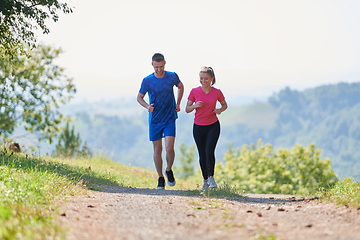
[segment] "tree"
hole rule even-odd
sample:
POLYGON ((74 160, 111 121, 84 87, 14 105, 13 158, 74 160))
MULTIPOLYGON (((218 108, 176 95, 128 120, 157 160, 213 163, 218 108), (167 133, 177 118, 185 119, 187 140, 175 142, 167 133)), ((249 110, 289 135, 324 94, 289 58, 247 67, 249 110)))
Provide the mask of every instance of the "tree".
POLYGON ((301 194, 305 195, 313 193, 321 188, 327 188, 336 182, 336 175, 332 168, 330 158, 320 159, 320 149, 316 149, 315 144, 310 144, 305 148, 298 144, 291 149, 278 149, 274 150, 270 144, 263 145, 260 139, 257 145, 244 145, 239 149, 231 149, 225 153, 225 162, 217 164, 216 176, 219 182, 224 182, 234 186, 237 190, 255 193, 271 193, 294 194, 301 194))
POLYGON ((0 131, 7 136, 13 132, 16 126, 23 126, 28 132, 40 134, 40 139, 47 139, 51 143, 53 138, 59 131, 59 123, 66 118, 58 111, 60 105, 68 102, 73 96, 76 90, 71 78, 68 78, 64 73, 64 69, 54 64, 53 61, 62 51, 59 49, 53 49, 48 46, 39 46, 30 52, 30 59, 24 56, 20 56, 13 60, 12 63, 1 61, 0 64, 0 131))
POLYGON ((18 49, 23 50, 24 45, 30 47, 35 47, 36 38, 34 30, 40 28, 44 34, 49 33, 49 30, 45 23, 46 20, 50 18, 55 22, 59 19, 57 12, 59 10, 65 13, 71 13, 72 9, 66 3, 62 3, 57 0, 1 0, 0 9, 0 56, 4 54, 8 56, 12 56, 16 55, 18 49))
POLYGON ((92 156, 92 154, 85 141, 82 149, 80 148, 81 146, 82 141, 81 141, 79 133, 75 134, 74 126, 70 131, 69 123, 67 123, 65 128, 61 134, 60 135, 59 140, 56 146, 55 154, 56 156, 73 157, 80 157, 88 156, 86 157, 92 156))

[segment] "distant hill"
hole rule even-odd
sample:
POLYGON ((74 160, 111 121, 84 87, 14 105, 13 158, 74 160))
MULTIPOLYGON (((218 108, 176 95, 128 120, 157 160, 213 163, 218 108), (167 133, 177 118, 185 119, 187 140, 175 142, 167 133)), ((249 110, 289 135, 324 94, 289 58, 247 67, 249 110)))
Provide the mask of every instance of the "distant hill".
MULTIPOLYGON (((219 117, 222 124, 221 135, 217 150, 217 157, 220 162, 230 143, 236 148, 246 144, 256 143, 259 138, 275 147, 291 148, 297 143, 304 145, 314 142, 318 148, 323 149, 322 156, 331 158, 334 169, 340 177, 349 176, 357 177, 360 173, 360 152, 356 150, 360 145, 360 83, 340 83, 329 85, 325 85, 302 91, 293 90, 287 87, 269 97, 267 101, 260 102, 239 106, 235 106, 229 101, 229 109, 219 117)), ((94 150, 100 152, 118 162, 144 167, 153 167, 152 152, 152 144, 148 141, 147 112, 135 100, 104 101, 96 103, 79 103, 65 108, 63 112, 78 119, 74 123, 76 131, 80 133, 81 137, 94 150)), ((177 134, 176 147, 181 143, 188 145, 194 145, 192 136, 193 113, 187 114, 181 111, 177 124, 177 134)))
POLYGON ((323 149, 322 156, 331 158, 333 166, 337 173, 341 176, 359 176, 360 172, 360 153, 356 150, 360 144, 360 83, 338 83, 340 84, 326 85, 303 91, 298 91, 286 88, 272 95, 266 103, 257 103, 235 109, 230 112, 236 119, 232 121, 236 124, 230 124, 230 120, 225 118, 227 126, 223 133, 229 141, 233 140, 237 146, 246 143, 256 142, 256 138, 262 138, 264 142, 270 143, 275 147, 282 147, 289 148, 293 146, 297 143, 304 145, 314 142, 318 148, 323 149))

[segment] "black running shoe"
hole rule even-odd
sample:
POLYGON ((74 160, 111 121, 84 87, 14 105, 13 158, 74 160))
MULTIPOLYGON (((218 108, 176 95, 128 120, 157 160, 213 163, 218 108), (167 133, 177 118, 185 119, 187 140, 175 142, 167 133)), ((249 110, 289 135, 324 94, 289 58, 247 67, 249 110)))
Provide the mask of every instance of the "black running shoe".
POLYGON ((165 181, 164 177, 159 177, 158 180, 158 184, 157 189, 164 189, 165 187, 165 181))
POLYGON ((175 186, 176 182, 174 177, 173 172, 172 170, 168 171, 165 172, 168 180, 168 185, 171 186, 175 186))

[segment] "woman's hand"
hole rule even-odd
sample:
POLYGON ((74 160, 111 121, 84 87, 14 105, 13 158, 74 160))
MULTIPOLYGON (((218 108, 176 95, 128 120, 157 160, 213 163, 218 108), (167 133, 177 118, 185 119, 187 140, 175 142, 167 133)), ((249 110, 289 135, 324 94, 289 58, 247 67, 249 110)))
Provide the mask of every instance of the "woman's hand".
POLYGON ((223 112, 222 111, 221 109, 214 109, 214 111, 212 111, 219 115, 223 112))
POLYGON ((194 108, 202 107, 203 103, 202 101, 199 101, 194 104, 194 108))
POLYGON ((219 115, 220 114, 228 108, 227 103, 225 100, 221 102, 220 101, 221 106, 222 107, 218 109, 214 109, 213 113, 214 112, 219 115))
POLYGON ((202 107, 203 103, 202 101, 199 101, 195 103, 192 101, 188 100, 185 111, 188 113, 192 112, 195 109, 199 107, 202 107))

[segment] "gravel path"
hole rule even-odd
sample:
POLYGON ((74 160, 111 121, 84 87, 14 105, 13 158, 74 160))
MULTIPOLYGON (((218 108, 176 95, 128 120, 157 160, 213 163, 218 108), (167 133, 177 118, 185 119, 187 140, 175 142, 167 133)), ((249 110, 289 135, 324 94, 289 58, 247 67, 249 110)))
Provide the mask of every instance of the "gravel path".
POLYGON ((310 240, 314 239, 349 240, 360 239, 360 209, 351 209, 330 204, 293 196, 247 194, 242 197, 227 199, 208 198, 193 196, 185 196, 183 191, 128 188, 118 187, 104 187, 102 191, 91 191, 86 195, 73 197, 68 201, 62 202, 59 218, 61 224, 69 228, 67 240, 82 240, 86 239, 107 240, 152 240, 158 239, 173 240, 194 239, 198 240, 269 239, 273 236, 283 239, 310 240))

